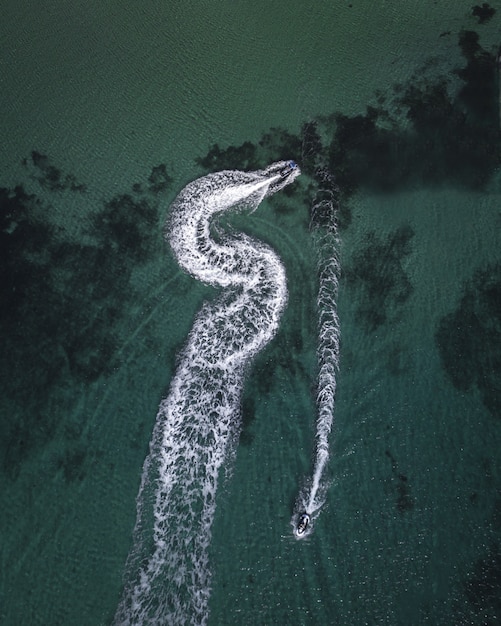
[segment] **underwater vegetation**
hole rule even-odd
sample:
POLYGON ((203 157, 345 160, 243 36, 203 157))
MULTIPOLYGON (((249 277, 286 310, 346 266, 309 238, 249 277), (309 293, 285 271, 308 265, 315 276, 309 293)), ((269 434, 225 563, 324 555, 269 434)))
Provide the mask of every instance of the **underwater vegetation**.
MULTIPOLYGON (((50 203, 19 185, 12 189, 0 188, 0 317, 3 336, 0 357, 0 388, 4 402, 10 402, 11 410, 2 411, 0 447, 0 466, 11 479, 15 477, 24 458, 51 439, 56 428, 49 401, 59 389, 62 393, 70 381, 85 385, 113 372, 115 352, 122 341, 118 329, 128 301, 136 296, 130 284, 132 270, 158 255, 162 245, 157 193, 166 189, 171 182, 164 165, 153 169, 143 192, 136 184, 135 192, 121 194, 102 202, 100 209, 94 213, 87 227, 88 243, 81 244, 66 237, 50 223, 50 203)), ((74 177, 52 166, 46 156, 33 151, 30 164, 41 187, 53 193, 64 191, 82 193, 85 189, 74 177)), ((80 452, 71 452, 72 457, 80 459, 80 452)), ((65 468, 65 476, 74 475, 65 468)))
POLYGON ((60 191, 69 190, 75 192, 86 192, 87 190, 85 185, 77 181, 76 177, 72 174, 68 174, 51 164, 48 156, 34 150, 32 151, 29 159, 23 159, 23 164, 28 171, 31 178, 37 181, 41 187, 53 191, 60 191))
POLYGON ((501 368, 501 264, 495 264, 478 270, 464 288, 462 297, 455 311, 448 314, 439 321, 435 336, 443 366, 454 386, 461 391, 467 391, 473 387, 477 388, 484 404, 494 417, 501 418, 501 383, 499 375, 501 368))
POLYGON ((196 158, 195 162, 201 167, 208 171, 213 171, 233 169, 252 170, 263 168, 270 162, 298 157, 301 148, 300 139, 296 136, 281 128, 273 128, 265 134, 257 144, 247 141, 239 146, 231 146, 221 149, 217 143, 212 146, 205 157, 196 158))
POLYGON ((399 513, 403 514, 413 509, 415 504, 414 499, 411 494, 407 476, 399 471, 398 464, 396 460, 389 450, 385 450, 385 455, 391 460, 391 471, 392 469, 391 483, 396 491, 396 496, 395 505, 399 513))
POLYGON ((501 551, 498 545, 494 543, 491 547, 487 555, 475 563, 474 572, 473 576, 465 582, 465 590, 466 596, 477 612, 482 615, 483 621, 482 623, 489 626, 497 623, 499 614, 501 610, 501 551), (486 619, 487 615, 491 616, 486 619))
POLYGON ((467 66, 456 70, 449 76, 427 76, 425 71, 418 72, 405 84, 396 84, 386 107, 384 98, 379 106, 368 106, 365 115, 350 116, 335 114, 336 127, 330 150, 330 165, 343 192, 350 195, 361 188, 371 192, 386 193, 414 187, 445 185, 460 188, 480 190, 489 182, 500 163, 500 134, 498 130, 498 116, 495 54, 481 49, 478 33, 464 30, 459 37, 459 45, 467 66), (460 79, 459 89, 454 90, 450 83, 455 76, 460 79))
MULTIPOLYGON (((350 226, 349 198, 359 190, 381 194, 427 186, 445 186, 474 190, 484 189, 501 164, 501 135, 499 129, 499 103, 496 75, 496 50, 484 50, 480 44, 478 33, 467 29, 458 35, 458 45, 464 60, 464 66, 439 75, 430 71, 431 64, 420 69, 406 82, 390 86, 386 95, 379 93, 376 105, 367 106, 365 113, 351 115, 335 112, 330 116, 305 122, 297 136, 281 128, 273 128, 256 143, 247 141, 240 145, 223 148, 216 144, 211 147, 206 156, 196 159, 197 164, 208 171, 223 169, 258 169, 273 160, 293 158, 299 162, 303 171, 311 180, 313 193, 322 180, 321 173, 327 171, 333 176, 341 192, 339 226, 341 230, 350 226)), ((483 4, 472 14, 485 16, 492 10, 483 4)), ((286 193, 299 194, 298 188, 291 187, 286 193)))
POLYGON ((471 573, 463 583, 465 594, 474 611, 482 621, 481 623, 489 626, 498 623, 498 619, 501 612, 501 550, 498 539, 501 531, 501 493, 498 489, 490 522, 491 527, 496 539, 492 541, 482 556, 473 565, 471 573))
POLYGON ((478 18, 478 23, 483 24, 489 21, 493 17, 497 10, 492 7, 486 2, 481 5, 475 5, 472 9, 472 15, 478 18))
POLYGON ((458 38, 458 45, 465 62, 464 66, 438 76, 425 67, 420 69, 404 84, 395 84, 387 95, 379 94, 377 106, 368 106, 364 114, 348 115, 338 112, 329 117, 305 122, 298 136, 279 128, 271 129, 256 145, 248 141, 241 145, 224 148, 214 144, 205 157, 197 159, 197 164, 207 170, 228 169, 258 169, 271 160, 293 158, 299 162, 304 173, 319 182, 319 171, 327 171, 333 174, 342 195, 340 228, 348 227, 346 200, 359 190, 377 193, 388 193, 420 186, 448 186, 464 189, 479 190, 485 188, 501 163, 501 143, 498 125, 499 113, 496 74, 496 51, 485 51, 479 43, 479 34, 473 31, 462 31, 458 38))
POLYGON ((382 239, 373 232, 366 234, 364 246, 353 254, 350 265, 343 269, 343 273, 346 284, 358 292, 357 300, 359 303, 356 315, 358 320, 365 330, 373 331, 389 320, 393 320, 395 316, 391 311, 398 311, 407 302, 413 291, 413 286, 404 268, 404 260, 412 251, 411 243, 414 233, 410 226, 404 225, 389 234, 386 239, 382 239))
POLYGON ((231 146, 221 149, 217 143, 211 147, 206 156, 195 159, 196 163, 208 172, 213 171, 238 169, 249 170, 259 169, 262 165, 258 160, 257 154, 257 147, 248 140, 239 146, 231 146))

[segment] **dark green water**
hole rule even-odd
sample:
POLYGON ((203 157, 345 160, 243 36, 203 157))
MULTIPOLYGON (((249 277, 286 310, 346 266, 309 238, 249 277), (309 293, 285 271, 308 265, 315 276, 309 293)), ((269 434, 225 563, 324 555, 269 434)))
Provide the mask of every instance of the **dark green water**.
POLYGON ((54 2, 42 8, 16 3, 6 7, 0 28, 2 56, 1 234, 0 473, 0 624, 110 624, 116 608, 135 515, 135 499, 157 409, 173 374, 176 357, 202 301, 213 293, 179 271, 161 236, 169 203, 187 181, 220 168, 254 169, 281 158, 294 158, 304 170, 297 184, 250 215, 231 222, 277 249, 287 268, 290 296, 278 335, 258 358, 245 388, 242 433, 231 475, 221 482, 211 550, 213 578, 210 624, 444 624, 496 624, 501 618, 501 384, 501 251, 499 88, 496 65, 501 7, 473 16, 471 2, 420 3, 353 2, 341 6, 229 2, 131 7, 123 3, 65 8, 54 2), (342 334, 341 361, 329 473, 331 488, 313 535, 302 543, 293 539, 289 520, 301 480, 311 472, 315 426, 315 258, 308 227, 318 165, 330 169, 340 188, 341 283, 338 303, 342 334))

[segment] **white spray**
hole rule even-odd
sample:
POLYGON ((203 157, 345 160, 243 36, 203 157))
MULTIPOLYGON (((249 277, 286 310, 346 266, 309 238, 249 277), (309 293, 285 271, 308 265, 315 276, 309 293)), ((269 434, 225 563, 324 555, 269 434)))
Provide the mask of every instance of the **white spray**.
POLYGON ((261 201, 293 181, 301 173, 294 162, 278 162, 263 170, 253 172, 223 171, 199 179, 186 186, 172 203, 166 235, 179 265, 203 283, 225 288, 217 298, 204 304, 197 315, 180 358, 168 395, 160 405, 137 499, 137 515, 132 548, 126 565, 124 592, 115 616, 115 625, 164 624, 207 624, 210 576, 208 557, 219 473, 239 433, 241 397, 245 373, 252 359, 275 335, 287 298, 285 271, 279 258, 269 247, 243 234, 213 236, 210 227, 212 219, 219 213, 240 209, 255 210, 261 201))
POLYGON ((294 535, 298 539, 307 537, 311 532, 314 520, 318 515, 323 504, 328 486, 324 476, 329 457, 329 437, 332 427, 335 407, 336 379, 339 367, 340 328, 337 310, 337 298, 340 273, 339 242, 337 227, 337 199, 338 191, 330 174, 322 171, 322 184, 313 204, 310 228, 317 254, 317 267, 319 286, 317 301, 318 319, 318 335, 317 358, 318 363, 316 441, 316 446, 313 473, 299 494, 291 521, 294 535))

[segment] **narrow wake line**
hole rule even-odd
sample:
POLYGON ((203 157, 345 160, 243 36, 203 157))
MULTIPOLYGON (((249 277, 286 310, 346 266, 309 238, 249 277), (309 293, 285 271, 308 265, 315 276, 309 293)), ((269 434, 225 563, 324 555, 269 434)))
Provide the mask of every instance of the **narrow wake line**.
POLYGON ((304 538, 311 533, 314 521, 318 516, 325 500, 328 484, 323 477, 329 458, 329 437, 332 427, 335 407, 336 379, 339 368, 340 326, 337 311, 337 298, 340 273, 339 246, 340 242, 337 229, 338 190, 331 175, 326 171, 322 176, 322 184, 316 196, 312 211, 310 229, 317 254, 318 290, 317 302, 318 318, 318 339, 317 352, 318 370, 317 393, 316 448, 312 475, 301 490, 297 499, 291 522, 294 536, 299 539, 304 538))
POLYGON ((267 246, 243 234, 231 236, 219 233, 216 240, 211 233, 211 223, 216 216, 226 211, 243 210, 254 211, 263 199, 291 183, 300 173, 296 163, 276 162, 264 170, 252 172, 224 171, 205 176, 187 185, 173 202, 165 234, 180 267, 202 282, 225 289, 213 300, 205 303, 197 315, 182 352, 167 396, 160 404, 148 455, 144 463, 137 503, 137 514, 132 546, 125 568, 123 594, 114 619, 115 625, 164 624, 207 624, 211 574, 208 559, 219 474, 239 435, 241 398, 245 374, 253 358, 275 335, 287 298, 285 271, 279 257, 267 246))

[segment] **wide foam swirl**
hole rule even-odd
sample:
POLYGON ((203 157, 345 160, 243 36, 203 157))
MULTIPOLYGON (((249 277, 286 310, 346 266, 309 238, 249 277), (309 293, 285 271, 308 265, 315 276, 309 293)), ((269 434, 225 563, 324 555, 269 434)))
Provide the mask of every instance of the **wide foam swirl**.
POLYGON ((210 580, 208 557, 219 474, 239 433, 241 397, 245 373, 254 355, 270 341, 276 332, 287 299, 286 276, 281 260, 271 248, 245 235, 216 232, 215 219, 219 213, 236 210, 255 210, 262 200, 294 180, 301 173, 295 163, 284 161, 255 172, 225 171, 211 174, 187 185, 173 202, 166 228, 166 235, 179 265, 199 280, 224 289, 214 300, 205 303, 197 315, 181 355, 168 395, 160 405, 137 500, 137 516, 132 548, 126 566, 124 592, 115 617, 115 624, 203 624, 207 623, 210 580))

